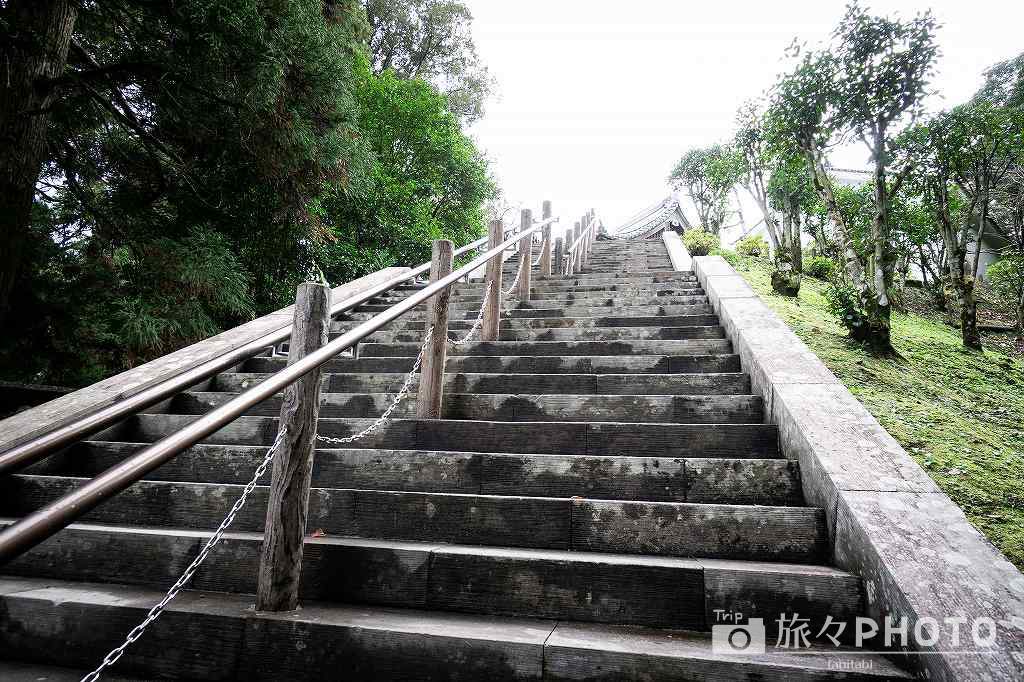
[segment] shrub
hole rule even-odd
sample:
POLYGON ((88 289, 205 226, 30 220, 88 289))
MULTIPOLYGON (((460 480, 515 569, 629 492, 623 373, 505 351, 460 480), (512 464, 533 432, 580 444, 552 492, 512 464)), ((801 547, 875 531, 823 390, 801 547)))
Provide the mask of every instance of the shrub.
POLYGON ((803 269, 805 274, 820 280, 830 280, 836 270, 836 264, 832 259, 822 256, 815 256, 805 263, 803 269))
POLYGON ((720 256, 733 267, 739 269, 743 259, 736 251, 720 248, 712 250, 709 254, 710 255, 720 256))
POLYGON ((1024 287, 1024 259, 1017 259, 1010 257, 1000 260, 988 267, 985 276, 997 294, 1007 302, 1013 304, 1017 304, 1017 298, 1024 287))
POLYGON ((768 246, 764 239, 761 235, 751 235, 740 240, 736 246, 736 253, 742 256, 761 257, 768 253, 768 246))
POLYGON ((695 228, 686 231, 683 235, 682 240, 684 244, 691 256, 707 256, 711 251, 720 247, 720 241, 718 236, 706 231, 701 228, 695 228))

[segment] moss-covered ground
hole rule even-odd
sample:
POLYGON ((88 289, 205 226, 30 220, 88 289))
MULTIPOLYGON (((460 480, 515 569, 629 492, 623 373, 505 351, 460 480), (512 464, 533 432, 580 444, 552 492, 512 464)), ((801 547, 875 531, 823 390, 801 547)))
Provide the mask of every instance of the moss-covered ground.
POLYGON ((1024 362, 994 349, 980 353, 963 350, 957 330, 944 324, 937 315, 895 314, 893 321, 893 341, 899 357, 880 359, 847 338, 845 331, 826 308, 825 283, 805 276, 798 300, 773 294, 766 262, 744 258, 736 268, 772 309, 776 311, 963 510, 974 524, 1016 565, 1024 570, 1024 362))

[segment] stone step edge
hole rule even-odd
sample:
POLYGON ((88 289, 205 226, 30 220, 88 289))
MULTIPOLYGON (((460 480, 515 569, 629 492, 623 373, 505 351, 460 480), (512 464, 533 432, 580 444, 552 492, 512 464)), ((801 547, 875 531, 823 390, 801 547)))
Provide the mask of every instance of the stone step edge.
MULTIPOLYGON (((281 613, 255 612, 251 596, 212 592, 184 591, 169 607, 167 615, 150 628, 155 631, 127 651, 123 665, 134 668, 134 674, 196 674, 197 666, 210 668, 216 677, 272 679, 286 671, 294 671, 295 679, 306 679, 301 668, 305 665, 360 665, 365 675, 385 651, 400 656, 404 646, 413 649, 404 661, 411 673, 424 667, 438 671, 438 660, 421 660, 422 650, 437 651, 440 657, 454 658, 467 648, 475 654, 475 671, 541 679, 580 679, 590 671, 624 675, 642 660, 660 669, 670 666, 694 675, 714 665, 720 680, 733 671, 737 680, 753 674, 757 680, 788 680, 801 671, 824 676, 832 670, 830 654, 774 652, 762 655, 726 656, 713 652, 711 639, 704 634, 626 626, 592 625, 518 617, 495 617, 387 607, 353 607, 308 603, 300 611, 281 613), (196 618, 215 628, 225 640, 215 649, 185 639, 191 631, 180 626, 196 618), (160 641, 165 637, 187 650, 174 655, 160 641), (314 652, 334 654, 326 660, 309 660, 314 652), (358 637, 344 637, 339 630, 358 632, 358 637), (197 658, 192 648, 203 649, 207 656, 197 658), (618 670, 607 670, 609 662, 618 670)), ((57 623, 69 621, 60 642, 39 642, 36 647, 13 645, 24 660, 75 666, 97 664, 106 644, 90 634, 95 651, 84 652, 72 645, 102 618, 114 624, 109 646, 121 643, 123 626, 133 626, 163 595, 161 591, 109 584, 0 577, 0 601, 8 613, 32 614, 37 630, 22 622, 18 631, 26 645, 54 631, 57 623)), ((862 679, 911 679, 883 656, 858 652, 857 658, 871 662, 862 679)), ((380 669, 394 671, 403 661, 389 660, 380 669)), ((194 636, 209 637, 205 630, 194 629, 194 636)), ((657 679, 673 679, 666 669, 657 679)))

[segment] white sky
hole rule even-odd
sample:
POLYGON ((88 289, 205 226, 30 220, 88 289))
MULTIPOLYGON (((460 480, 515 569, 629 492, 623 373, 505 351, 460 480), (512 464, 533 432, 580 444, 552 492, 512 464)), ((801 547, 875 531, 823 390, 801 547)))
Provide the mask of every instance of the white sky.
MULTIPOLYGON (((575 217, 593 206, 611 227, 667 195, 666 176, 686 148, 730 138, 735 111, 743 100, 763 93, 783 68, 783 51, 794 37, 813 43, 826 39, 844 11, 845 0, 755 2, 736 0, 466 0, 474 14, 474 35, 480 52, 498 82, 499 94, 471 132, 491 159, 508 200, 537 206, 544 197, 554 200, 556 216, 575 217)), ((934 85, 933 109, 951 106, 969 97, 981 83, 981 72, 993 63, 1024 51, 1024 4, 1013 0, 942 0, 930 3, 912 0, 888 0, 867 5, 877 10, 911 15, 930 6, 943 25, 938 36, 942 53, 934 85)), ((834 156, 836 165, 862 167, 866 156, 858 146, 834 156)))

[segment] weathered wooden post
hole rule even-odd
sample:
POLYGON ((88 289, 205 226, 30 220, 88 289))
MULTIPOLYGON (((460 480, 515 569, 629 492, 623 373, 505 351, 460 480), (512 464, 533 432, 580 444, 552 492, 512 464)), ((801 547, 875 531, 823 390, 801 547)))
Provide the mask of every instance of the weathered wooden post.
MULTIPOLYGON (((531 274, 532 268, 533 234, 528 237, 520 241, 520 261, 519 266, 520 270, 517 295, 520 301, 529 302, 531 294, 531 274)), ((529 229, 532 225, 532 211, 524 208, 521 212, 521 221, 524 231, 529 229)))
MULTIPOLYGON (((502 276, 503 254, 499 254, 487 262, 485 281, 485 291, 487 291, 486 307, 482 324, 481 337, 483 341, 497 341, 499 333, 502 291, 502 276)), ((492 250, 504 242, 503 222, 499 219, 491 221, 489 225, 489 233, 488 250, 492 250)))
POLYGON ((558 237, 555 242, 552 268, 553 266, 553 272, 560 276, 564 274, 563 251, 563 237, 558 237))
POLYGON ((574 230, 571 228, 567 228, 564 240, 564 258, 565 262, 564 273, 566 275, 573 275, 573 258, 570 249, 572 245, 574 230))
MULTIPOLYGON (((451 290, 450 286, 427 301, 427 330, 433 328, 433 334, 424 352, 416 406, 416 417, 422 419, 440 419, 442 415, 443 387, 447 348, 449 305, 451 290)), ((448 240, 435 240, 433 244, 430 277, 431 282, 435 282, 450 274, 453 269, 453 243, 448 240)))
MULTIPOLYGON (((263 543, 258 578, 256 609, 260 611, 289 611, 297 608, 299 586, 315 441, 319 415, 322 372, 318 369, 308 373, 285 390, 280 415, 280 428, 288 429, 273 463, 263 543)), ((326 344, 329 332, 330 288, 320 284, 307 282, 298 287, 293 317, 293 332, 290 340, 288 364, 292 364, 326 344)))
MULTIPOLYGON (((549 223, 542 228, 542 249, 539 266, 540 265, 539 276, 543 278, 549 278, 552 274, 552 225, 549 223)), ((551 201, 546 200, 543 202, 542 215, 542 220, 547 221, 551 218, 552 208, 551 201)))

